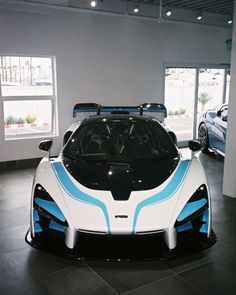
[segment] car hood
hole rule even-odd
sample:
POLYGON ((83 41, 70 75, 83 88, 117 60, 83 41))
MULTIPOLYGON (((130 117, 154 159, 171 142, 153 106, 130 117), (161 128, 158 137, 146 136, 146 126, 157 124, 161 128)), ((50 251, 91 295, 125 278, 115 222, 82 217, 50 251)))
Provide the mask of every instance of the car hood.
POLYGON ((168 179, 175 169, 179 162, 179 156, 171 159, 160 159, 131 162, 96 161, 88 161, 86 162, 78 161, 64 157, 63 160, 63 164, 72 177, 82 185, 90 189, 106 191, 111 191, 114 200, 128 200, 132 191, 139 191, 152 189, 159 186, 168 179))

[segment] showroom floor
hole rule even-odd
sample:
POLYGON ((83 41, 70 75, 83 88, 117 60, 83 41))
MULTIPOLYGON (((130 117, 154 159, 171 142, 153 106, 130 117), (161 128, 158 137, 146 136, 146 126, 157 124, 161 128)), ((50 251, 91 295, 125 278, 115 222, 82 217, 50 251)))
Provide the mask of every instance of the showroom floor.
POLYGON ((234 294, 236 287, 236 254, 236 200, 222 196, 223 159, 218 156, 200 154, 200 158, 206 169, 212 196, 213 220, 213 227, 218 239, 217 243, 209 249, 187 256, 166 261, 109 262, 101 261, 95 261, 77 262, 34 249, 25 243, 24 237, 29 225, 29 212, 30 194, 33 177, 34 169, 25 169, 0 173, 0 294, 58 294, 75 294, 79 295, 86 294, 143 294, 172 294, 177 295, 192 294, 234 294))

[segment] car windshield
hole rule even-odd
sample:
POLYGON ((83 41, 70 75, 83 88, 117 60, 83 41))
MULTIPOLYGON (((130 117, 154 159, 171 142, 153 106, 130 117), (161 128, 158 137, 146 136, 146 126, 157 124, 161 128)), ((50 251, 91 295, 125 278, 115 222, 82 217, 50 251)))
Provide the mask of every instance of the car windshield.
POLYGON ((85 125, 81 125, 69 140, 63 151, 63 156, 76 160, 88 161, 89 160, 104 160, 124 162, 139 160, 145 160, 165 158, 173 158, 177 156, 178 152, 170 137, 163 127, 158 123, 154 121, 146 120, 134 122, 130 121, 124 123, 120 120, 108 122, 106 120, 98 122, 91 122, 85 125))

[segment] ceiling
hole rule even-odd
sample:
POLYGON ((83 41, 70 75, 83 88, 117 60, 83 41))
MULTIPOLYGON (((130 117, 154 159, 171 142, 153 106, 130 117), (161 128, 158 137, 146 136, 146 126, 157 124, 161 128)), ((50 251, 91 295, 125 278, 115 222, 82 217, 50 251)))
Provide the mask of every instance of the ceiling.
POLYGON ((234 10, 234 0, 96 0, 97 4, 95 7, 90 6, 91 0, 0 0, 1 8, 5 3, 5 7, 14 9, 17 5, 23 7, 37 7, 42 6, 48 8, 55 8, 75 10, 76 9, 97 12, 113 13, 127 15, 131 15, 137 17, 143 17, 155 19, 161 19, 179 21, 196 22, 196 15, 203 14, 208 17, 203 17, 201 21, 197 23, 228 26, 228 20, 232 19, 234 10), (166 14, 167 9, 171 9, 172 13, 171 17, 167 17, 166 14), (139 6, 139 12, 134 14, 134 8, 139 6))
MULTIPOLYGON (((234 7, 234 0, 162 0, 162 3, 163 7, 173 8, 177 8, 195 11, 199 11, 218 14, 229 15, 233 15, 234 7)), ((130 2, 138 3, 142 3, 150 5, 160 5, 160 0, 130 0, 130 2)))

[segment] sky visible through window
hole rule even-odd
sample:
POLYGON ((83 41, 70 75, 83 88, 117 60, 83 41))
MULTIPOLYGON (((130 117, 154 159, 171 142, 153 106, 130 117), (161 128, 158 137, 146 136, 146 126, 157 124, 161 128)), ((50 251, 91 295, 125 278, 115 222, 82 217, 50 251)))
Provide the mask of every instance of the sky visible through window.
POLYGON ((52 113, 54 100, 53 75, 53 59, 50 57, 33 57, 11 56, 0 56, 1 94, 2 94, 4 114, 4 122, 5 138, 9 139, 24 135, 26 136, 30 134, 35 135, 42 133, 50 133, 52 130, 52 113))

